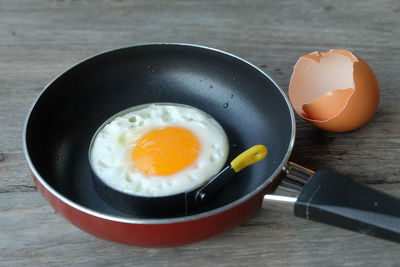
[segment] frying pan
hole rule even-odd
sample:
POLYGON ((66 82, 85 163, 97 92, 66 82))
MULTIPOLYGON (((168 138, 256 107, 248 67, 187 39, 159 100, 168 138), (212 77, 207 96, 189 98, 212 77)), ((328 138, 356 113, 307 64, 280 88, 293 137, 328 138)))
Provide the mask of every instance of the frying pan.
POLYGON ((125 244, 148 247, 175 246, 200 241, 237 226, 256 212, 265 198, 294 204, 294 215, 393 240, 400 241, 400 201, 354 182, 337 173, 323 169, 313 172, 288 161, 295 140, 295 120, 292 108, 285 94, 272 79, 250 63, 233 55, 214 49, 195 45, 164 43, 131 46, 105 52, 82 61, 61 74, 48 84, 34 102, 26 118, 23 137, 24 152, 35 183, 44 197, 56 211, 82 230, 104 239, 125 244), (187 215, 165 218, 138 216, 123 212, 106 203, 94 189, 87 153, 90 141, 97 128, 109 117, 129 107, 151 102, 165 102, 186 104, 202 110, 214 117, 226 131, 230 144, 229 162, 244 149, 257 144, 264 144, 268 147, 269 153, 263 164, 257 164, 240 172, 211 199, 187 215), (275 196, 267 193, 278 192, 275 196))

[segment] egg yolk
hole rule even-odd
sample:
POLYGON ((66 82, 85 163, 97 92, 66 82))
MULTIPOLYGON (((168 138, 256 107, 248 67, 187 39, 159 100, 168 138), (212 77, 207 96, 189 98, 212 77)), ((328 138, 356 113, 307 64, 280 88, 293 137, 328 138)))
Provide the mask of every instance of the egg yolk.
POLYGON ((200 145, 195 135, 190 131, 186 129, 178 127, 167 127, 165 128, 153 130, 143 136, 138 142, 132 153, 132 159, 135 167, 140 171, 148 175, 171 175, 183 169, 193 163, 196 159, 200 150, 200 145))

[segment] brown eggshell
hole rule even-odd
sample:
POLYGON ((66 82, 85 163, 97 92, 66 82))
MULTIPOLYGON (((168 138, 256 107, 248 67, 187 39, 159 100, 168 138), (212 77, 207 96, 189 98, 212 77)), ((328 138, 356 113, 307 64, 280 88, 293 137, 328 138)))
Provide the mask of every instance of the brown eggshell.
POLYGON ((321 96, 316 100, 309 104, 303 104, 302 108, 304 112, 304 117, 311 120, 316 120, 325 121, 333 117, 341 112, 346 105, 354 90, 351 88, 348 89, 340 90, 333 90, 321 96))
POLYGON ((331 50, 327 52, 314 52, 299 59, 294 68, 289 87, 289 98, 296 112, 302 117, 315 126, 328 131, 337 132, 344 132, 353 130, 365 124, 375 113, 379 103, 379 86, 375 74, 365 61, 346 50, 331 50))

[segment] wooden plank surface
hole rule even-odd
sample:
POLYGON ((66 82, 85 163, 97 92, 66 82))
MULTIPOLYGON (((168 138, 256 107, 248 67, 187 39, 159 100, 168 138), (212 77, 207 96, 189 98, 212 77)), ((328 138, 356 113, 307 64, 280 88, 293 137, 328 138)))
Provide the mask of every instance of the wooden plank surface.
POLYGON ((181 247, 158 249, 129 247, 100 240, 76 228, 53 211, 37 190, 30 176, 22 149, 22 131, 25 118, 30 106, 43 87, 56 75, 82 59, 104 50, 134 44, 152 42, 180 42, 201 44, 228 51, 246 59, 263 69, 286 91, 293 66, 299 56, 317 50, 344 48, 353 51, 369 63, 377 75, 381 88, 380 106, 372 120, 360 129, 349 133, 336 134, 319 131, 297 117, 297 138, 291 160, 311 168, 328 167, 387 193, 400 197, 400 175, 398 159, 400 155, 400 67, 400 1, 287 1, 93 1, 52 1, 48 0, 22 1, 0 0, 0 239, 0 265, 91 265, 184 266, 188 265, 223 266, 307 265, 394 266, 400 263, 399 244, 296 218, 287 212, 266 205, 252 218, 233 230, 205 241, 181 247))

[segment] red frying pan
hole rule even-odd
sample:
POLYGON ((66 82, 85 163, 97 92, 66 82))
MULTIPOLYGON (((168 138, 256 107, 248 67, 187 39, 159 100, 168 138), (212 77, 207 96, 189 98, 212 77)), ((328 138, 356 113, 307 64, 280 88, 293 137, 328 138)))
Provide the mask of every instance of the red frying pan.
POLYGON ((105 52, 80 62, 61 74, 48 84, 33 103, 25 122, 23 138, 25 155, 35 182, 43 195, 56 211, 78 227, 100 238, 129 245, 152 247, 175 246, 203 240, 236 226, 251 216, 259 209, 266 194, 275 190, 282 178, 282 173, 287 175, 280 187, 292 193, 291 197, 285 196, 267 195, 267 199, 294 202, 294 214, 298 216, 393 240, 400 241, 400 201, 354 182, 334 172, 322 169, 315 173, 288 162, 295 138, 295 122, 293 110, 285 94, 267 75, 251 64, 235 56, 215 49, 185 44, 149 44, 122 48, 105 52), (230 147, 229 161, 246 149, 256 144, 265 144, 270 152, 262 162, 243 170, 227 183, 208 201, 187 214, 171 217, 138 216, 121 211, 103 200, 94 188, 88 156, 90 141, 99 126, 111 116, 129 107, 154 102, 180 103, 198 108, 213 116, 222 126, 229 137, 230 147))

